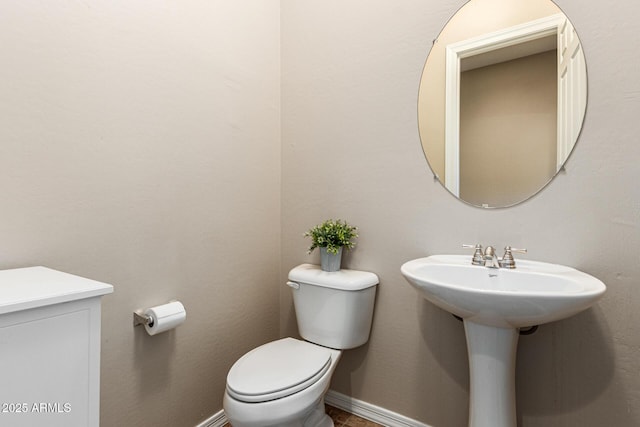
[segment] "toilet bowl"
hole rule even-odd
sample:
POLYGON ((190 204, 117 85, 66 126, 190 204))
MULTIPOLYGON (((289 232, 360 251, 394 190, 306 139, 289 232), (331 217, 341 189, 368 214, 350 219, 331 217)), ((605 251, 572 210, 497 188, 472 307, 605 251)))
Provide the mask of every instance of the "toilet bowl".
POLYGON ((352 270, 341 270, 337 272, 324 272, 316 265, 304 264, 291 270, 287 284, 292 288, 294 302, 300 335, 305 339, 285 338, 267 343, 248 352, 233 365, 228 374, 223 403, 225 413, 233 427, 333 427, 333 422, 325 413, 324 398, 343 350, 358 347, 368 340, 372 321, 374 300, 378 278, 374 273, 352 270))
POLYGON ((229 373, 223 402, 225 413, 234 427, 330 427, 334 425, 325 413, 324 397, 342 352, 292 338, 285 338, 261 346, 248 353, 233 366, 229 373), (287 362, 292 364, 286 369, 287 362), (279 356, 286 354, 284 358, 279 356))

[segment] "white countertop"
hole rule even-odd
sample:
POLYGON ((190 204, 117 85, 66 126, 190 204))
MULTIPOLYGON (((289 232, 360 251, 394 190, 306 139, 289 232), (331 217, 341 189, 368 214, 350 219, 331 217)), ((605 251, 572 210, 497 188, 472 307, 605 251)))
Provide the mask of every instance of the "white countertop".
POLYGON ((113 286, 108 284, 39 266, 0 271, 0 315, 13 312, 98 296, 113 293, 113 286))

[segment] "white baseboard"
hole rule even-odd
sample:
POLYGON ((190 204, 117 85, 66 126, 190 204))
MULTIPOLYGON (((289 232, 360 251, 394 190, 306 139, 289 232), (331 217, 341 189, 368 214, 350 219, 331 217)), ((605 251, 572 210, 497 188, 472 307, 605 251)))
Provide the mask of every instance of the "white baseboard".
POLYGON ((195 427, 222 427, 229 422, 223 410, 220 411, 203 421, 195 427))
MULTIPOLYGON (((372 421, 387 427, 432 427, 428 425, 388 410, 334 391, 330 389, 325 396, 325 403, 353 414, 365 419, 372 421)), ((223 411, 221 410, 196 426, 197 427, 222 427, 229 421, 223 411)))
POLYGON ((331 390, 329 390, 325 397, 325 403, 343 410, 363 418, 377 423, 387 427, 431 427, 428 425, 391 411, 331 390))

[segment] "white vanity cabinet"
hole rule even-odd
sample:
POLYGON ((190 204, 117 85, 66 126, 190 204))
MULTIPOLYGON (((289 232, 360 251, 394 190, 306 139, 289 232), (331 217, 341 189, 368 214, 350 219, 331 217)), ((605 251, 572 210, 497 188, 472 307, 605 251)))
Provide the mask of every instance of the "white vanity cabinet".
POLYGON ((54 427, 98 427, 99 421, 101 296, 113 292, 111 285, 42 267, 30 267, 0 271, 0 426, 23 427, 43 426, 54 427))

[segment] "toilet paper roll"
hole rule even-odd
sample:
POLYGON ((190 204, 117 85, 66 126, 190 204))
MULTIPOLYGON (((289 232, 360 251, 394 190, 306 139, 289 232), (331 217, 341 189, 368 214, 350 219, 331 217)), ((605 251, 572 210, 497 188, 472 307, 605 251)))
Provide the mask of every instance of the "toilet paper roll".
POLYGON ((186 312, 182 303, 178 301, 149 308, 145 310, 144 314, 150 317, 150 322, 144 327, 149 335, 153 335, 161 333, 174 328, 178 326, 184 322, 186 318, 186 312))

